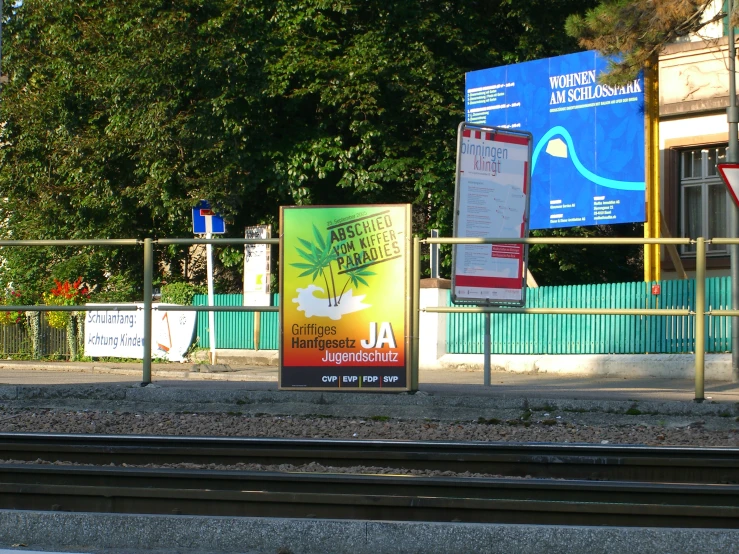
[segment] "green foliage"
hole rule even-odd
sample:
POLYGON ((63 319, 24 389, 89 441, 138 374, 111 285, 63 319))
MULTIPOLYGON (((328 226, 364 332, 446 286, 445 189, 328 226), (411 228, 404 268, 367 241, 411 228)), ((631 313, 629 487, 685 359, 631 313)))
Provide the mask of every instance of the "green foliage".
MULTIPOLYGON (((4 326, 7 325, 14 325, 23 321, 23 312, 17 311, 0 311, 0 325, 4 326)), ((5 295, 0 297, 0 306, 19 305, 23 305, 24 301, 23 294, 19 291, 6 291, 5 295)))
POLYGON ((122 303, 143 300, 143 291, 142 280, 133 272, 126 272, 122 274, 106 275, 102 276, 102 282, 92 290, 91 300, 100 303, 122 303))
POLYGON ((207 294, 207 289, 206 287, 183 282, 177 282, 162 286, 161 291, 161 302, 182 305, 191 305, 193 297, 197 294, 207 294))
POLYGON ((597 50, 604 55, 611 58, 609 72, 601 80, 608 85, 624 84, 634 79, 650 60, 654 60, 664 46, 701 29, 707 25, 726 16, 720 12, 713 17, 707 17, 707 12, 715 3, 711 0, 654 1, 650 0, 602 0, 598 5, 587 11, 584 15, 574 14, 567 18, 566 31, 569 36, 577 38, 581 46, 587 49, 597 50))
MULTIPOLYGON (((642 246, 637 245, 531 245, 529 249, 529 266, 538 285, 542 286, 637 281, 643 278, 642 246)), ((620 224, 605 226, 581 227, 532 231, 531 235, 537 237, 589 237, 598 238, 643 237, 643 224, 620 224)))
MULTIPOLYGON (((204 198, 229 220, 229 232, 241 237, 243 227, 258 222, 277 224, 279 205, 413 202, 415 231, 427 237, 430 227, 451 236, 457 124, 462 120, 464 72, 575 51, 576 42, 561 32, 567 15, 594 7, 595 0, 468 1, 429 0, 421 3, 380 0, 208 0, 75 0, 27 0, 14 6, 3 30, 4 69, 9 75, 0 111, 0 197, 1 239, 59 239, 173 237, 190 235, 190 209, 204 198)), ((37 299, 54 279, 80 274, 102 298, 140 298, 143 279, 140 247, 79 246, 62 248, 4 249, 0 286, 12 282, 37 299)), ((157 266, 166 281, 188 278, 187 249, 157 249, 157 266)), ((225 271, 238 272, 240 253, 225 248, 220 257, 225 271)))
POLYGON ((224 266, 228 268, 239 266, 243 263, 244 259, 244 252, 243 248, 239 249, 232 247, 226 247, 221 250, 219 254, 219 258, 224 266))

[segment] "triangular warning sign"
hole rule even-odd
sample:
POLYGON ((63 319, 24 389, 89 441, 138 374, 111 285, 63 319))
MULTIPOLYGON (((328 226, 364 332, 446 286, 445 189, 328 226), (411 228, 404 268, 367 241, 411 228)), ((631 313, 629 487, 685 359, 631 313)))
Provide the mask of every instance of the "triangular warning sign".
POLYGON ((739 163, 721 163, 723 164, 716 164, 720 174, 723 179, 734 202, 739 208, 739 163))

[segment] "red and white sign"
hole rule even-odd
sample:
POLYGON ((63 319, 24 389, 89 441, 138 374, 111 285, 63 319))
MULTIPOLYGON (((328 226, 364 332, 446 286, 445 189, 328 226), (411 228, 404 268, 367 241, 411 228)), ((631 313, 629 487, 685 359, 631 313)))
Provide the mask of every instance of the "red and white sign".
POLYGON ((724 181, 735 204, 739 207, 739 163, 722 163, 717 165, 720 174, 724 181))
MULTIPOLYGON (((532 136, 528 133, 462 123, 459 129, 455 202, 454 236, 461 238, 525 238, 528 234, 528 224, 532 136)), ((476 245, 455 245, 453 249, 452 298, 454 302, 487 305, 523 306, 525 302, 525 286, 527 249, 524 244, 497 243, 476 245)))

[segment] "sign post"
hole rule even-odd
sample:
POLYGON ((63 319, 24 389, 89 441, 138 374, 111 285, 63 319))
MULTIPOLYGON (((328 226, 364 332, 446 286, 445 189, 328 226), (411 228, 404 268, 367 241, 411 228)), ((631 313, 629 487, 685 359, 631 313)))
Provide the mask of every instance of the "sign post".
POLYGON ((351 391, 406 391, 411 389, 410 320, 411 284, 410 243, 411 237, 410 204, 387 205, 281 207, 280 214, 280 355, 279 388, 351 391))
MULTIPOLYGON (((476 125, 462 122, 458 130, 458 140, 454 219, 454 237, 467 238, 524 238, 528 236, 528 223, 532 137, 529 133, 476 125)), ((474 304, 480 306, 525 306, 528 247, 524 243, 507 244, 454 245, 452 252, 452 302, 460 304, 474 304)), ((490 386, 490 313, 485 313, 484 384, 490 386)))
MULTIPOLYGON (((225 233, 225 222, 222 217, 214 213, 207 201, 201 200, 199 204, 193 209, 193 234, 205 234, 207 240, 212 239, 212 234, 221 234, 225 233)), ((212 246, 209 242, 206 246, 207 262, 208 302, 208 306, 214 306, 213 264, 212 257, 212 246)), ((216 345, 215 322, 215 312, 208 312, 209 318, 209 335, 211 364, 217 364, 216 345)))
MULTIPOLYGON (((729 231, 729 236, 733 237, 737 236, 736 224, 737 220, 737 210, 739 210, 739 163, 719 163, 717 168, 723 180, 734 203, 734 207, 731 211, 731 218, 732 226, 729 231)), ((739 259, 739 247, 731 244, 731 309, 739 309, 739 259)), ((739 382, 739 318, 731 317, 732 327, 732 378, 734 382, 739 382)), ((736 138, 730 140, 730 148, 729 152, 733 151, 729 157, 736 157, 736 144, 732 148, 732 143, 736 143, 736 138)), ((734 133, 736 137, 736 123, 734 123, 734 133)), ((735 112, 734 117, 739 117, 735 112)))

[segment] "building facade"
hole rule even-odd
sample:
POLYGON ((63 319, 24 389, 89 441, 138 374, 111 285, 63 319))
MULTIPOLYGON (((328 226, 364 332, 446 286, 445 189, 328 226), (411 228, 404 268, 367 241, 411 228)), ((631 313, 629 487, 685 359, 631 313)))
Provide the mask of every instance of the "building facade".
MULTIPOLYGON (((660 203, 664 227, 672 237, 702 237, 728 236, 731 200, 715 165, 725 161, 728 142, 728 127, 726 111, 729 95, 728 45, 725 25, 718 23, 710 26, 688 41, 672 44, 661 53, 659 63, 659 139, 660 161, 660 203)), ((727 245, 708 245, 707 246, 707 266, 709 276, 728 276, 730 263, 727 245)), ((691 276, 695 268, 695 246, 684 246, 677 249, 687 275, 691 276)), ((661 270, 663 279, 679 278, 679 274, 670 258, 662 252, 661 270)))

